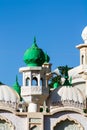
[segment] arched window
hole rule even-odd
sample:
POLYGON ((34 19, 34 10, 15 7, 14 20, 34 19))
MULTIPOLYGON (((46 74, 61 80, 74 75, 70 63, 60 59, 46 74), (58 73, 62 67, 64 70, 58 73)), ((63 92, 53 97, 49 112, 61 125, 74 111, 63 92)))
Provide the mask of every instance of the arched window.
POLYGON ((41 78, 40 81, 40 86, 43 86, 43 78, 41 78))
POLYGON ((28 76, 26 79, 26 86, 30 86, 29 85, 30 80, 28 76))
POLYGON ((73 121, 71 121, 67 119, 64 121, 62 121, 55 126, 54 129, 55 130, 83 130, 80 126, 73 121))
POLYGON ((76 120, 71 118, 72 117, 66 116, 65 115, 61 117, 57 120, 56 121, 54 124, 55 125, 51 127, 53 127, 53 130, 84 130, 83 126, 76 120))
POLYGON ((82 55, 82 61, 81 61, 83 65, 84 61, 84 55, 82 55))
POLYGON ((38 86, 38 81, 36 77, 35 76, 32 80, 32 86, 38 86))

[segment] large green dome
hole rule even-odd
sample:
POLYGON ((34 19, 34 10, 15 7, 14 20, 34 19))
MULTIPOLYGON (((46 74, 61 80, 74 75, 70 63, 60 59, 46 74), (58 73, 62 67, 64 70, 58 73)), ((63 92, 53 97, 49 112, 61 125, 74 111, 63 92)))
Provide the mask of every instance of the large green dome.
POLYGON ((36 38, 34 38, 34 42, 31 48, 29 48, 25 51, 24 56, 24 62, 29 66, 42 66, 42 65, 45 61, 45 55, 42 49, 39 48, 36 43, 36 38))

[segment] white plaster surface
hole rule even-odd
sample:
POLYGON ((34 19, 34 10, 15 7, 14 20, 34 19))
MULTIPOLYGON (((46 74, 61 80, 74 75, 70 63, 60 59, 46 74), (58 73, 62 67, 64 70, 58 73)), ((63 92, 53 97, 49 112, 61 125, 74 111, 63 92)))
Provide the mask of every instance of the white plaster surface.
POLYGON ((28 126, 27 128, 27 118, 23 116, 17 116, 12 113, 4 112, 0 112, 0 115, 6 118, 10 121, 11 121, 15 128, 15 130, 27 130, 28 126))
POLYGON ((45 119, 45 124, 44 122, 45 125, 44 130, 52 130, 52 127, 55 126, 55 123, 60 120, 67 116, 71 117, 70 118, 75 120, 81 124, 84 128, 84 130, 87 130, 87 117, 86 117, 83 115, 77 113, 69 112, 59 112, 61 113, 57 113, 51 116, 46 116, 45 119))

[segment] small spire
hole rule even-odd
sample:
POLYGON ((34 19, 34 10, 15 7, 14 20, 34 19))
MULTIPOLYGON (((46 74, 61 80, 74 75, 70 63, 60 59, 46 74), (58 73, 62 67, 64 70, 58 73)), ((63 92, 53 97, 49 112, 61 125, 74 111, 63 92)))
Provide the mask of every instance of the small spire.
POLYGON ((36 45, 36 37, 34 35, 34 42, 36 45))
POLYGON ((13 86, 13 88, 19 95, 20 97, 20 93, 21 89, 20 86, 18 82, 18 76, 16 74, 16 80, 13 86))
POLYGON ((18 83, 18 76, 16 74, 16 83, 18 83))
POLYGON ((68 79, 69 78, 68 73, 68 66, 66 64, 65 69, 65 79, 68 79))
POLYGON ((68 71, 68 66, 66 64, 65 71, 65 81, 63 85, 64 86, 71 86, 72 85, 69 80, 68 71))
POLYGON ((32 47, 33 48, 38 48, 36 41, 36 37, 34 35, 34 41, 32 47))

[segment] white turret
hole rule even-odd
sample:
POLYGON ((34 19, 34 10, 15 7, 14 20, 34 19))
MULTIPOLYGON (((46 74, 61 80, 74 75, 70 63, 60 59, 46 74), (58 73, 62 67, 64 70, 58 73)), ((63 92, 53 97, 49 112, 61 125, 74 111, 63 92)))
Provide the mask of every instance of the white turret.
MULTIPOLYGON (((78 48, 80 51, 80 66, 79 66, 77 71, 76 69, 77 72, 76 73, 79 72, 78 76, 79 74, 80 78, 82 74, 83 81, 84 79, 86 83, 85 92, 87 98, 87 25, 83 30, 81 35, 84 42, 84 43, 77 45, 76 48, 78 48)), ((73 73, 75 74, 75 72, 73 73)), ((81 82, 81 79, 80 80, 81 82)))
POLYGON ((84 42, 84 44, 80 44, 75 47, 78 48, 80 51, 80 65, 87 65, 87 25, 83 30, 81 35, 84 42))
POLYGON ((39 107, 43 105, 44 102, 48 96, 49 95, 48 82, 46 78, 46 74, 50 72, 50 64, 46 62, 50 60, 49 59, 48 55, 43 53, 42 49, 38 48, 37 43, 36 45, 36 41, 34 38, 34 43, 31 48, 27 49, 27 50, 24 55, 24 60, 27 65, 26 67, 23 67, 19 69, 19 72, 23 73, 23 84, 21 88, 21 95, 24 101, 28 103, 28 111, 31 112, 35 112, 40 111, 39 107))

